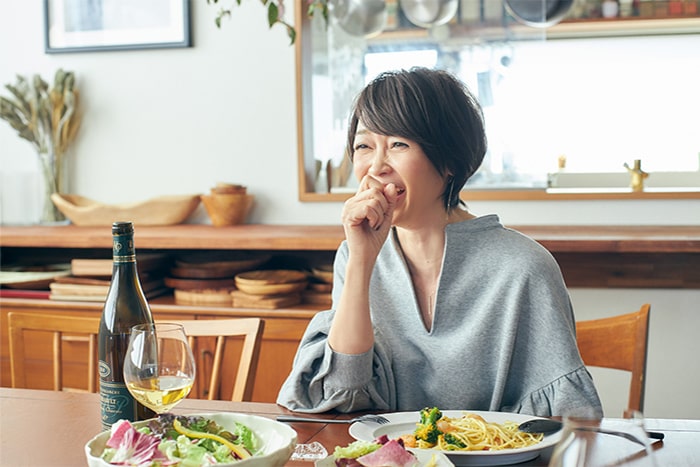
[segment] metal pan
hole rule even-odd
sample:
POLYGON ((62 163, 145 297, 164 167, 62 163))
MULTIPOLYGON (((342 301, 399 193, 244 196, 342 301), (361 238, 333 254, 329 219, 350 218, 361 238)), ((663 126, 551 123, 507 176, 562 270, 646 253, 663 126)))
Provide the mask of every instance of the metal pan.
POLYGON ((420 27, 428 28, 440 25, 445 24, 454 18, 459 6, 458 0, 400 0, 400 5, 403 12, 410 22, 420 27))
POLYGON ((362 37, 370 37, 381 33, 384 28, 386 21, 386 2, 382 0, 333 0, 330 2, 331 14, 341 28, 350 35, 362 37))
POLYGON ((568 13, 573 5, 574 0, 504 0, 507 12, 515 19, 523 24, 533 27, 546 28, 554 25, 561 21, 568 13))

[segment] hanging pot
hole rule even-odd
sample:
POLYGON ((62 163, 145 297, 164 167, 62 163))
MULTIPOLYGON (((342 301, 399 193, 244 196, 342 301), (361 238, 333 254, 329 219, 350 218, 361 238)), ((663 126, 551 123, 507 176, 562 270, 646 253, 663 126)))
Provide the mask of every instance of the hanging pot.
POLYGON ((330 4, 331 8, 331 13, 341 28, 350 35, 364 37, 370 37, 378 34, 383 31, 386 21, 386 2, 382 0, 331 0, 330 4))
POLYGON ((403 12, 410 22, 420 27, 428 28, 444 24, 453 19, 457 11, 459 4, 459 0, 400 0, 400 5, 403 12))
POLYGON ((546 28, 554 25, 561 21, 568 13, 574 3, 574 0, 504 0, 507 12, 515 19, 525 25, 540 28, 546 28))

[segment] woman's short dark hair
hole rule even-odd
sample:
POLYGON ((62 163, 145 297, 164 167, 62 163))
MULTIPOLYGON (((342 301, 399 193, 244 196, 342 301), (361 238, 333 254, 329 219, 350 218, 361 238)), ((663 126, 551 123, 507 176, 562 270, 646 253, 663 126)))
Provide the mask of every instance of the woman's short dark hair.
POLYGON ((477 100, 463 83, 447 71, 415 67, 408 70, 383 72, 367 85, 355 99, 348 129, 346 153, 352 159, 354 140, 359 121, 369 130, 377 134, 398 136, 410 139, 418 143, 437 171, 444 176, 449 174, 451 178, 447 183, 442 197, 447 210, 459 203, 459 193, 462 187, 482 163, 487 146, 482 109, 477 100))

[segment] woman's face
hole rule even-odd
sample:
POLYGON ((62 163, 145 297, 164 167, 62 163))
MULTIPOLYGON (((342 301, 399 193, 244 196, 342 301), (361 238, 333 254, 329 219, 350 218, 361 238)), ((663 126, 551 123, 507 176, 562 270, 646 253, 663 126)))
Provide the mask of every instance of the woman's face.
POLYGON ((353 171, 359 182, 367 175, 377 180, 385 186, 390 183, 394 183, 399 194, 393 218, 393 225, 410 228, 424 225, 429 215, 438 215, 444 217, 444 209, 441 197, 444 187, 444 179, 437 171, 418 144, 407 138, 382 135, 368 131, 360 120, 355 136, 353 147, 353 171))

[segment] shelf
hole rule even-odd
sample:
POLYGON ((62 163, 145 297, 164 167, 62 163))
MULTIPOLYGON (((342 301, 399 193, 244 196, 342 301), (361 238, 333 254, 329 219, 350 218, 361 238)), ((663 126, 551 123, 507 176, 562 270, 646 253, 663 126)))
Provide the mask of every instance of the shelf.
POLYGON ((481 24, 452 24, 438 27, 433 31, 421 28, 411 28, 388 31, 368 40, 369 44, 387 44, 411 42, 439 42, 444 45, 449 44, 454 45, 509 40, 586 38, 686 34, 700 34, 700 16, 670 17, 592 18, 565 20, 555 25, 545 28, 527 26, 510 19, 504 24, 485 23, 481 24))
MULTIPOLYGON (((135 226, 135 240, 137 249, 176 250, 180 249, 197 250, 219 249, 220 250, 335 251, 344 237, 342 226, 330 226, 266 225, 254 224, 220 227, 205 225, 186 224, 160 227, 143 227, 135 226)), ((0 238, 0 247, 60 248, 112 248, 111 227, 82 227, 70 225, 66 226, 54 226, 2 227, 0 238)))
MULTIPOLYGON (((623 287, 700 288, 700 226, 587 226, 565 225, 520 226, 508 225, 536 240, 552 253, 559 263, 568 286, 576 287, 623 287)), ((307 258, 322 254, 325 260, 332 260, 332 256, 344 237, 342 226, 245 225, 222 228, 205 225, 178 225, 165 227, 136 227, 137 249, 164 250, 252 250, 278 252, 294 251, 307 258)), ((0 236, 4 259, 36 257, 46 259, 52 254, 101 249, 111 251, 111 229, 102 227, 48 226, 31 227, 3 227, 0 236)), ((302 314, 310 312, 298 310, 302 314)))
POLYGON ((619 18, 609 19, 599 18, 593 19, 564 21, 547 29, 546 34, 547 39, 581 38, 600 37, 637 36, 675 34, 695 34, 700 33, 700 17, 670 17, 666 18, 619 18))
MULTIPOLYGON (((267 225, 255 224, 225 227, 192 224, 160 227, 136 227, 137 249, 176 250, 203 250, 207 249, 230 250, 313 251, 334 252, 345 237, 341 225, 310 226, 292 225, 267 225)), ((700 226, 582 226, 548 225, 534 226, 520 225, 511 227, 539 241, 552 252, 578 252, 583 251, 605 253, 614 252, 677 253, 684 252, 700 253, 700 226)), ((83 249, 104 248, 111 249, 112 244, 111 229, 106 227, 49 226, 30 226, 26 227, 3 227, 0 236, 0 248, 79 248, 83 249)))

